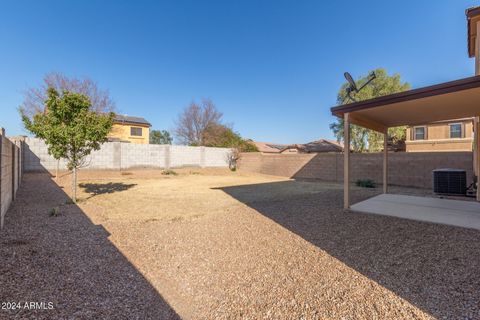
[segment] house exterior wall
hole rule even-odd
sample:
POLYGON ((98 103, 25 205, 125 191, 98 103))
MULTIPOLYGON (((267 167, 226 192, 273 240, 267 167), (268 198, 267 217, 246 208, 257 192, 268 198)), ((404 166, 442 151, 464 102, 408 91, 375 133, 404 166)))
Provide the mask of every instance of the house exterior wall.
POLYGON ((127 141, 131 143, 140 144, 149 144, 149 126, 140 124, 120 123, 114 123, 111 131, 108 137, 110 138, 117 139, 123 141, 127 141), (131 127, 142 128, 142 136, 131 136, 131 127))
POLYGON ((414 127, 408 127, 406 135, 406 152, 439 152, 462 151, 472 151, 473 145, 473 120, 451 120, 453 121, 424 125, 426 126, 415 126, 418 127, 426 127, 426 139, 422 140, 415 140, 414 133, 414 127), (450 138, 450 125, 459 123, 462 125, 462 138, 450 138))

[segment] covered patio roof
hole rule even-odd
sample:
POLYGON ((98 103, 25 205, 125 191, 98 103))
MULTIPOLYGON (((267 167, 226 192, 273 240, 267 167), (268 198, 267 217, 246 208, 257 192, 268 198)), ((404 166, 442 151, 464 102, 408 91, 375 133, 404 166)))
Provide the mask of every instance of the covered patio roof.
MULTIPOLYGON (((474 171, 477 176, 480 171, 480 156, 479 152, 480 130, 480 75, 463 79, 389 95, 368 100, 332 107, 331 111, 333 115, 344 118, 344 141, 346 146, 350 145, 350 125, 354 124, 380 132, 384 135, 383 168, 383 194, 388 193, 388 150, 387 146, 388 136, 388 128, 405 125, 422 125, 434 122, 470 117, 474 118, 474 171)), ((346 209, 350 208, 350 155, 349 148, 345 148, 344 157, 344 205, 346 209)), ((480 188, 477 188, 477 201, 480 201, 480 188)))
POLYGON ((416 125, 439 121, 478 116, 480 113, 480 75, 453 81, 394 94, 372 99, 343 105, 331 108, 332 114, 343 118, 346 113, 349 113, 350 122, 376 131, 383 132, 389 127, 405 125, 416 125))

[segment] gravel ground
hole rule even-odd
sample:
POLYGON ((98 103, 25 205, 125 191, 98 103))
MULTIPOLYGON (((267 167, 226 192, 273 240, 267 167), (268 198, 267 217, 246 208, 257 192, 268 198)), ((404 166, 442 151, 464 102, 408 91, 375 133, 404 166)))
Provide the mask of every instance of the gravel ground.
MULTIPOLYGON (((106 172, 82 172, 80 178, 81 189, 79 206, 65 204, 69 190, 69 176, 63 176, 56 185, 47 174, 27 174, 14 205, 6 217, 6 227, 0 234, 0 301, 54 302, 52 310, 0 310, 0 318, 43 319, 73 318, 156 319, 182 318, 189 319, 339 319, 480 319, 480 232, 472 230, 373 215, 343 212, 342 207, 342 188, 339 184, 293 181, 276 177, 227 172, 220 170, 180 170, 179 176, 163 176, 158 171, 106 172), (49 217, 48 210, 58 206, 59 217, 49 217)), ((379 191, 354 188, 354 197, 358 200, 372 195, 379 191)), ((415 193, 426 194, 423 190, 408 190, 415 193)))

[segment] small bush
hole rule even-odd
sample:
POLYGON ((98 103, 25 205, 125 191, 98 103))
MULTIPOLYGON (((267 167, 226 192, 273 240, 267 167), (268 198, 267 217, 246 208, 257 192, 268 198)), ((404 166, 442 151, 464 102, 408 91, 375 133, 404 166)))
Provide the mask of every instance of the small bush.
POLYGON ((169 170, 163 170, 161 174, 164 175, 173 175, 175 176, 179 174, 173 170, 167 169, 169 170))
POLYGON ((356 182, 356 186, 362 187, 365 188, 374 188, 376 187, 376 183, 373 180, 369 179, 358 179, 356 182))
POLYGON ((122 176, 131 175, 134 173, 130 172, 122 171, 121 174, 122 176))
POLYGON ((56 217, 59 216, 60 212, 58 207, 53 207, 55 208, 51 208, 49 211, 49 215, 52 217, 56 217))
POLYGON ((65 202, 66 205, 69 205, 74 204, 73 200, 70 198, 68 198, 65 202))

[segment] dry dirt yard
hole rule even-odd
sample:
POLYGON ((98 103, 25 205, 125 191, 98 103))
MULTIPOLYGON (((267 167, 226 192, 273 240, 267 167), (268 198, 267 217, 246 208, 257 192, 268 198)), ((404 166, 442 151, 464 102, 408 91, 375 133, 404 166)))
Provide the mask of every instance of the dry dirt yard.
MULTIPOLYGON (((65 175, 56 182, 49 174, 27 174, 14 204, 6 217, 6 227, 0 234, 0 302, 52 302, 53 308, 35 309, 0 310, 0 319, 289 319, 480 319, 480 231, 343 211, 342 206, 342 186, 330 183, 294 181, 282 178, 218 170, 183 169, 176 175, 162 175, 160 171, 102 172, 80 172, 80 202, 76 205, 67 202, 71 176, 65 175)), ((353 189, 357 200, 374 194, 379 190, 353 189)))

